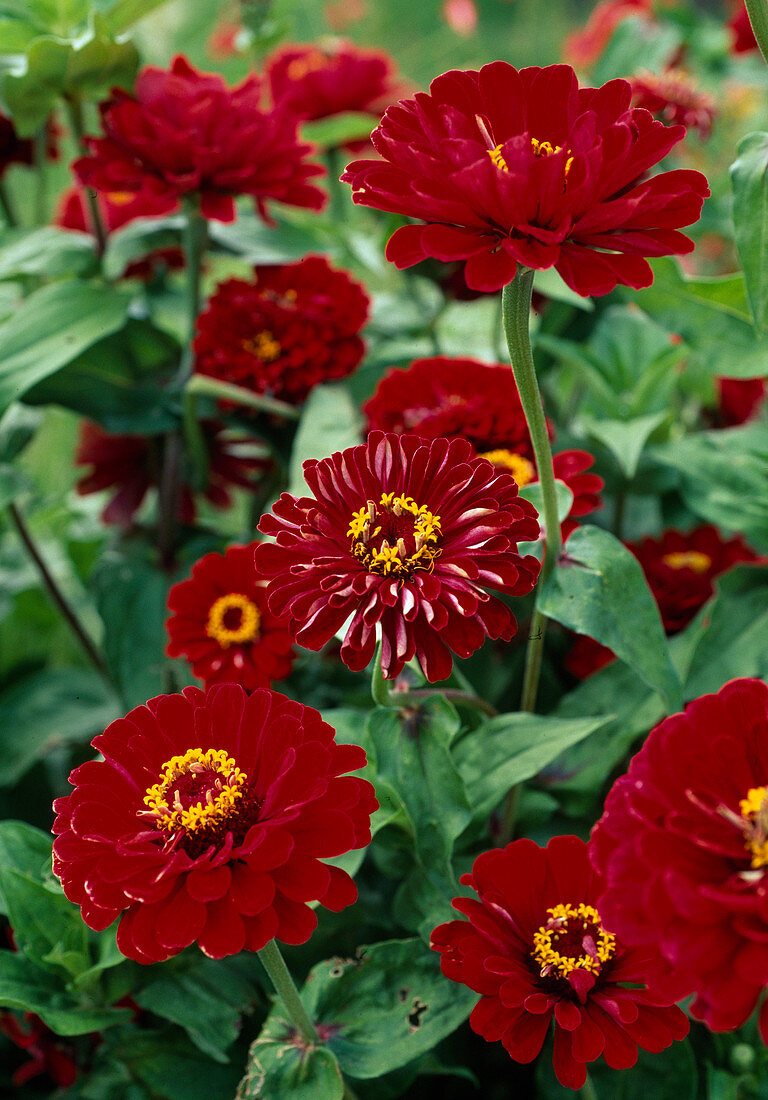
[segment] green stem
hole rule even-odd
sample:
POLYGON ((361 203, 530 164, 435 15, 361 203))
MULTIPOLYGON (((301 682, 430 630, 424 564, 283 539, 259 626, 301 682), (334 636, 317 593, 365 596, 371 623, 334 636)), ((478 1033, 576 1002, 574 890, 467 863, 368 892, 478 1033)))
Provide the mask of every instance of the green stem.
POLYGON ((344 225, 349 219, 349 214, 351 207, 348 188, 340 183, 339 177, 344 163, 341 156, 341 150, 337 147, 328 147, 325 152, 325 159, 328 172, 329 202, 329 212, 334 222, 338 225, 344 225))
POLYGON ((185 385, 186 393, 196 396, 205 396, 224 400, 263 412, 280 416, 286 419, 298 420, 301 414, 298 408, 264 394, 258 394, 244 388, 206 375, 194 374, 185 385))
POLYGON ((580 1091, 580 1096, 585 1100, 598 1100, 598 1096, 593 1083, 588 1073, 584 1084, 579 1091, 580 1091))
POLYGON ((433 698, 440 697, 458 705, 462 705, 473 708, 490 717, 498 716, 498 712, 493 705, 472 693, 454 689, 436 689, 419 689, 412 691, 398 691, 390 692, 387 701, 384 705, 397 708, 415 707, 433 698))
POLYGON ((391 692, 383 676, 382 661, 382 642, 380 638, 375 651, 373 670, 371 685, 371 693, 373 701, 379 706, 390 707, 393 705, 391 701, 391 692))
POLYGON ((38 128, 34 136, 34 161, 36 177, 36 185, 34 205, 34 216, 36 224, 45 224, 47 220, 47 183, 46 174, 48 141, 47 122, 38 128))
POLYGON ((302 1037, 308 1045, 316 1046, 323 1045, 320 1037, 302 1001, 298 990, 289 972, 276 941, 273 939, 257 953, 280 999, 302 1037))
POLYGON ((192 374, 192 346, 196 333, 197 318, 200 311, 201 297, 201 279, 202 265, 208 241, 208 227, 206 218, 201 214, 199 196, 194 195, 185 197, 184 204, 185 218, 182 233, 182 244, 185 261, 187 296, 188 338, 187 353, 184 358, 183 365, 184 376, 180 379, 182 385, 192 374))
MULTIPOLYGON (((85 144, 82 105, 78 98, 66 95, 63 100, 71 130, 81 155, 88 155, 88 150, 85 144)), ((107 234, 98 204, 97 196, 94 188, 86 188, 85 192, 91 229, 96 239, 98 256, 103 255, 106 246, 107 234)))
POLYGON ((756 40, 764 59, 768 63, 768 5, 765 0, 745 0, 745 4, 756 40))
POLYGON ((18 220, 11 204, 7 188, 4 181, 0 180, 0 210, 8 228, 15 228, 18 224, 18 220))

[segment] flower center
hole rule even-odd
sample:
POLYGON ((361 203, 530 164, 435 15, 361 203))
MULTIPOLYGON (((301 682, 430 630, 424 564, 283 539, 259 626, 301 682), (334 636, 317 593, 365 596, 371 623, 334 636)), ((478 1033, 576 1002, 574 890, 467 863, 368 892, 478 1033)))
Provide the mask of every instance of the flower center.
MULTIPOLYGON (((558 145, 553 145, 548 141, 542 141, 532 136, 530 142, 535 157, 549 156, 554 155, 562 151, 563 147, 558 145)), ((505 159, 501 153, 503 143, 487 150, 489 156, 492 162, 496 167, 505 172, 509 170, 505 159)), ((567 177, 573 161, 573 155, 568 155, 563 173, 567 177)))
POLYGON ((210 608, 206 628, 206 635, 213 638, 225 649, 233 644, 253 641, 259 634, 260 616, 256 605, 244 595, 237 593, 229 593, 217 599, 210 608))
POLYGON ((418 570, 432 572, 436 558, 440 555, 439 542, 441 534, 440 517, 429 511, 426 505, 418 505, 412 498, 390 492, 383 494, 378 505, 372 500, 366 501, 366 506, 353 514, 347 533, 352 540, 351 549, 353 554, 371 574, 403 576, 418 570))
POLYGON ((242 349, 258 358, 263 362, 268 363, 277 359, 281 352, 281 345, 269 330, 264 330, 251 337, 246 338, 241 341, 242 349))
POLYGON ((675 570, 687 568, 698 574, 704 574, 712 565, 712 558, 700 551, 691 550, 668 553, 662 557, 662 563, 675 570))
POLYGON ((534 933, 532 957, 540 969, 540 977, 567 978, 575 969, 583 969, 596 976, 600 973, 602 966, 612 958, 615 952, 615 937, 603 929, 598 911, 592 907, 581 903, 577 905, 559 904, 547 910, 548 921, 534 933))
POLYGON ((136 197, 135 193, 123 191, 116 191, 112 192, 106 192, 105 197, 113 206, 119 206, 126 205, 133 201, 136 197))
POLYGON ((749 789, 746 798, 740 801, 739 806, 745 834, 745 846, 752 856, 751 865, 753 869, 758 869, 768 865, 768 788, 764 787, 749 789))
POLYGON ((310 73, 330 67, 333 63, 334 59, 317 50, 308 51, 303 57, 294 59, 287 67, 286 74, 291 81, 301 80, 310 73))
POLYGON ((163 765, 159 782, 147 789, 143 802, 148 808, 142 815, 152 817, 156 828, 172 834, 180 829, 188 833, 209 832, 231 818, 236 811, 246 777, 225 750, 192 748, 182 756, 174 756, 163 765))
POLYGON ((532 462, 520 455, 505 449, 497 449, 488 452, 482 453, 480 457, 484 458, 497 467, 509 472, 519 486, 524 486, 536 479, 536 471, 532 462))

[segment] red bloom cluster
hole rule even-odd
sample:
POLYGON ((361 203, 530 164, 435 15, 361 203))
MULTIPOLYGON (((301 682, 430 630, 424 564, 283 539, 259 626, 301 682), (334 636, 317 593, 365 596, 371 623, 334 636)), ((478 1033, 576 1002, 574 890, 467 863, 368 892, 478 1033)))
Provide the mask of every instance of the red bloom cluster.
MULTIPOLYGON (((398 434, 413 433, 426 439, 447 438, 466 438, 476 452, 512 475, 519 487, 538 480, 530 436, 510 365, 485 363, 470 359, 434 357, 414 361, 407 369, 392 368, 381 379, 374 394, 363 406, 370 430, 392 431, 398 434)), ((604 483, 598 475, 584 472, 595 460, 587 451, 563 451, 553 457, 555 477, 563 481, 573 491, 574 499, 569 515, 562 525, 563 539, 577 526, 576 520, 602 506, 599 494, 604 483)))
POLYGON ((253 567, 253 546, 232 546, 224 554, 208 553, 193 566, 191 578, 172 586, 168 599, 169 610, 173 613, 167 622, 169 641, 166 651, 170 657, 186 657, 192 666, 194 675, 203 680, 206 687, 223 682, 236 682, 249 691, 282 679, 289 674, 293 663, 292 639, 285 622, 275 617, 268 609, 265 594, 266 585, 256 578, 253 567))
POLYGON ((429 91, 388 109, 371 140, 384 161, 360 160, 349 165, 342 178, 352 186, 354 201, 426 222, 399 228, 387 244, 387 258, 403 269, 430 257, 445 261, 466 260, 465 278, 469 288, 493 292, 511 281, 519 264, 536 269, 555 267, 568 285, 582 295, 607 293, 619 283, 639 288, 652 283, 652 270, 644 257, 691 252, 693 243, 677 230, 697 220, 709 188, 699 172, 677 170, 648 177, 648 173, 685 135, 682 126, 666 127, 643 110, 630 108, 631 85, 616 79, 599 89, 579 88, 574 71, 565 65, 517 70, 504 62, 494 62, 478 71, 448 72, 432 82, 429 91))
POLYGON ((199 317, 195 342, 196 371, 233 383, 258 393, 266 393, 292 403, 301 403, 316 384, 347 376, 359 365, 366 347, 359 333, 368 318, 369 300, 362 286, 344 271, 332 268, 323 256, 309 256, 294 264, 257 268, 255 282, 231 278, 220 285, 199 317))
POLYGON ((289 617, 296 641, 310 650, 319 650, 350 617, 340 656, 350 669, 363 670, 374 655, 377 624, 381 626, 383 675, 394 679, 415 653, 429 681, 444 679, 452 669, 451 651, 466 658, 488 638, 510 640, 516 629, 515 619, 505 604, 489 595, 488 588, 515 596, 531 592, 540 568, 535 558, 517 553, 517 542, 536 540, 539 528, 532 505, 518 497, 514 479, 476 456, 467 440, 425 442, 414 436, 398 436, 374 431, 365 444, 304 465, 304 476, 314 496, 298 499, 285 492, 259 525, 262 532, 276 537, 276 544, 261 543, 254 552, 257 572, 271 579, 268 594, 270 610, 289 617))
MULTIPOLYGON (((691 703, 684 713, 667 718, 652 732, 625 775, 614 783, 590 845, 593 863, 606 882, 598 904, 608 924, 624 942, 643 948, 652 960, 654 980, 664 995, 676 1000, 696 992, 690 1012, 714 1031, 735 1029, 748 1019, 768 982, 768 880, 765 875, 768 864, 768 686, 757 679, 740 679, 691 703)), ((768 1002, 764 1002, 759 1022, 764 1041, 768 1042, 768 1002)))
POLYGON ((80 905, 84 921, 98 931, 120 918, 116 941, 123 954, 142 963, 161 962, 197 941, 204 953, 217 958, 262 947, 273 937, 294 945, 308 940, 317 922, 310 900, 337 912, 356 900, 356 888, 347 873, 322 861, 370 842, 370 815, 377 806, 370 783, 343 773, 363 767, 366 761, 362 748, 335 743, 333 730, 316 711, 270 691, 258 690, 249 696, 239 685, 221 684, 206 692, 189 686, 181 694, 160 696, 117 720, 91 742, 104 758, 81 765, 69 777, 76 790, 55 802, 53 864, 68 899, 80 905))
POLYGON ((199 194, 204 217, 231 222, 235 215, 234 195, 252 195, 262 216, 266 217, 267 199, 319 210, 326 199, 322 191, 306 181, 322 172, 319 166, 305 161, 311 147, 297 142, 295 117, 278 106, 270 110, 260 107, 261 82, 254 74, 231 90, 219 75, 198 72, 182 56, 177 56, 168 71, 146 66, 137 77, 134 96, 115 88, 112 99, 101 109, 105 137, 88 139, 91 155, 77 160, 73 167, 81 182, 100 191, 148 195, 151 199, 177 202, 187 194, 199 194))
POLYGON ((631 78, 633 107, 644 108, 665 122, 678 123, 697 130, 703 141, 709 137, 716 112, 716 105, 713 97, 697 88, 690 76, 682 70, 670 68, 659 74, 648 71, 641 72, 631 78))
POLYGON ((603 911, 597 902, 603 883, 590 867, 585 843, 573 835, 553 838, 544 850, 527 838, 481 855, 461 881, 475 891, 479 899, 460 897, 452 905, 470 919, 450 921, 433 930, 431 946, 441 953, 442 973, 483 995, 469 1018, 474 1031, 490 1041, 501 1041, 513 1060, 527 1064, 537 1057, 554 1018, 554 1070, 562 1085, 578 1090, 586 1081, 586 1064, 602 1056, 613 1069, 628 1068, 636 1063, 638 1047, 657 1053, 688 1033, 688 1020, 668 999, 646 989, 646 953, 628 948, 603 926, 603 911))
MULTIPOLYGON (((96 424, 85 422, 81 426, 80 439, 75 458, 76 465, 92 467, 89 473, 77 482, 77 493, 85 495, 109 489, 116 491, 100 516, 104 523, 130 526, 148 491, 159 486, 163 467, 164 435, 149 436, 107 433, 96 424)), ((231 486, 253 489, 264 472, 271 467, 271 460, 253 452, 263 450, 260 442, 235 436, 215 422, 202 422, 201 426, 208 453, 209 481, 202 495, 215 507, 226 508, 232 503, 231 486)), ((183 523, 193 523, 196 513, 195 501, 189 480, 185 479, 182 484, 178 515, 183 523)))
POLYGON ((768 390, 768 380, 764 377, 745 379, 737 379, 720 377, 716 379, 718 400, 717 417, 720 427, 730 427, 744 424, 759 416, 765 406, 765 401, 768 390))

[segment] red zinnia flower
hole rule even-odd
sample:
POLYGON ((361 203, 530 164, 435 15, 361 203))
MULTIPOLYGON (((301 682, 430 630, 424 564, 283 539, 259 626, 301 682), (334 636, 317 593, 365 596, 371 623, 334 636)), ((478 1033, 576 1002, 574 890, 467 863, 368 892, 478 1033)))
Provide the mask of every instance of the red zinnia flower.
POLYGON ((736 0, 736 7, 727 24, 732 34, 732 40, 731 49, 734 54, 750 53, 759 49, 746 7, 742 0, 736 0))
POLYGON ((627 81, 613 80, 599 89, 579 88, 574 71, 565 65, 517 70, 504 62, 495 62, 476 72, 448 72, 432 82, 429 91, 388 109, 371 140, 384 161, 354 161, 341 177, 353 186, 353 201, 427 222, 398 228, 387 245, 387 258, 403 269, 431 256, 444 261, 466 259, 465 278, 472 289, 494 291, 513 280, 518 264, 537 269, 555 267, 569 286, 582 295, 607 293, 619 283, 638 288, 652 283, 652 271, 644 257, 690 252, 694 246, 678 229, 697 220, 708 191, 705 178, 698 172, 678 169, 648 178, 647 174, 686 133, 682 126, 666 127, 643 110, 630 108, 631 88, 627 81))
POLYGON ((81 182, 99 191, 138 194, 176 202, 187 194, 199 194, 203 216, 227 222, 235 218, 234 195, 252 195, 262 216, 266 218, 267 199, 319 210, 325 201, 324 193, 306 181, 322 172, 321 167, 304 160, 311 147, 297 142, 295 117, 279 106, 269 110, 260 107, 261 82, 254 74, 231 90, 219 75, 196 71, 182 56, 176 56, 169 71, 147 66, 137 77, 134 96, 116 88, 101 112, 105 137, 87 139, 92 155, 77 160, 73 167, 81 182))
POLYGON ((196 370, 259 393, 266 393, 292 403, 302 402, 317 383, 348 376, 359 364, 366 348, 359 332, 368 319, 369 300, 362 286, 344 271, 332 268, 323 256, 309 256, 294 264, 257 268, 254 282, 233 278, 221 283, 198 319, 195 343, 196 370))
POLYGON ((765 403, 768 379, 762 377, 746 379, 738 379, 719 377, 716 379, 718 402, 717 414, 719 425, 723 427, 737 426, 748 422, 760 415, 765 403))
MULTIPOLYGON (((611 928, 627 943, 640 946, 652 957, 657 988, 675 1000, 696 992, 690 1012, 714 1031, 735 1029, 749 1018, 768 981, 768 876, 768 686, 757 679, 733 679, 717 693, 701 697, 657 727, 608 795, 603 816, 595 827, 590 847, 593 862, 605 879, 605 888, 598 904, 611 928)), ((765 1002, 759 1022, 764 1041, 768 1042, 768 1009, 765 1002)))
POLYGON ((190 578, 172 586, 168 599, 168 607, 174 614, 166 621, 170 641, 165 652, 171 657, 185 656, 192 666, 193 674, 203 680, 206 687, 223 682, 237 682, 249 691, 282 679, 290 673, 293 662, 292 639, 285 622, 271 614, 266 603, 266 584, 256 578, 253 566, 253 546, 232 546, 223 554, 209 553, 195 563, 190 578))
MULTIPOLYGON (((117 490, 100 515, 104 523, 130 526, 148 491, 159 486, 162 474, 164 435, 151 436, 107 433, 96 424, 85 422, 81 426, 80 439, 75 458, 76 465, 92 467, 91 471, 76 484, 78 493, 86 495, 108 489, 117 490)), ((209 482, 202 494, 214 507, 225 508, 232 504, 231 487, 254 488, 263 472, 271 467, 271 459, 263 457, 263 447, 257 440, 235 437, 215 422, 202 422, 201 426, 208 451, 209 482)), ((183 480, 178 517, 185 523, 193 523, 196 513, 193 491, 187 480, 183 480)))
POLYGON ((123 954, 145 964, 165 960, 195 942, 212 958, 261 948, 274 937, 293 945, 307 941, 318 921, 307 903, 314 900, 336 912, 356 900, 356 888, 348 874, 320 861, 366 845, 370 840, 370 815, 377 805, 369 782, 343 774, 365 766, 365 753, 355 745, 336 745, 333 730, 316 711, 262 688, 249 696, 238 684, 217 684, 206 693, 190 686, 180 694, 160 696, 117 720, 91 742, 105 759, 84 763, 69 776, 75 791, 55 801, 53 864, 68 899, 80 905, 84 921, 98 931, 120 918, 116 941, 123 954))
POLYGON ((659 74, 645 70, 630 78, 634 107, 644 108, 665 122, 678 123, 697 130, 703 140, 709 137, 716 112, 715 102, 713 97, 699 90, 687 73, 679 69, 670 68, 659 74))
MULTIPOLYGON (((22 138, 18 135, 13 120, 0 111, 0 178, 11 164, 33 166, 35 162, 34 143, 32 139, 22 138)), ((58 159, 57 139, 60 133, 59 129, 50 118, 45 125, 45 135, 46 141, 45 154, 48 159, 54 160, 58 159)))
MULTIPOLYGON (((445 438, 466 438, 480 455, 511 474, 520 487, 538 480, 530 436, 512 371, 508 365, 484 363, 470 359, 433 357, 416 360, 406 369, 391 368, 380 381, 374 394, 363 406, 370 429, 416 434, 425 439, 445 438)), ((555 477, 565 482, 575 495, 569 516, 562 524, 563 539, 577 526, 575 519, 603 506, 599 494, 605 482, 598 475, 584 472, 595 459, 586 451, 565 451, 553 457, 555 477)))
POLYGON ((341 658, 350 669, 363 670, 374 655, 377 623, 381 625, 383 673, 394 679, 415 653, 429 681, 447 678, 452 666, 451 651, 466 658, 488 638, 510 640, 516 629, 515 619, 505 604, 487 593, 488 587, 515 596, 531 592, 540 568, 535 558, 517 553, 517 542, 536 540, 539 530, 534 507, 518 497, 514 479, 474 455, 468 441, 439 439, 428 443, 414 436, 386 435, 378 431, 370 433, 367 443, 303 465, 305 478, 315 497, 298 499, 285 492, 260 523, 260 531, 276 537, 276 544, 261 543, 255 550, 256 571, 272 579, 268 591, 269 606, 276 614, 289 616, 297 643, 316 651, 352 616, 341 650, 341 658))
POLYGON ((665 630, 671 636, 685 627, 713 593, 713 580, 737 563, 758 561, 758 557, 739 536, 725 540, 713 525, 702 525, 687 533, 669 529, 656 539, 647 536, 639 542, 626 544, 640 562, 651 590, 658 604, 665 630))
POLYGON ((613 1069, 628 1068, 636 1063, 638 1047, 657 1053, 688 1033, 688 1021, 680 1009, 646 989, 645 952, 629 949, 602 925, 603 911, 595 906, 603 883, 590 867, 585 843, 574 835, 553 838, 544 850, 527 838, 480 855, 460 881, 475 890, 479 899, 460 897, 452 905, 470 919, 441 924, 432 934, 431 946, 440 953, 443 974, 483 995, 469 1017, 472 1029, 489 1041, 501 1041, 513 1060, 527 1064, 537 1058, 554 1017, 554 1070, 564 1087, 579 1089, 586 1081, 586 1064, 602 1055, 613 1069))

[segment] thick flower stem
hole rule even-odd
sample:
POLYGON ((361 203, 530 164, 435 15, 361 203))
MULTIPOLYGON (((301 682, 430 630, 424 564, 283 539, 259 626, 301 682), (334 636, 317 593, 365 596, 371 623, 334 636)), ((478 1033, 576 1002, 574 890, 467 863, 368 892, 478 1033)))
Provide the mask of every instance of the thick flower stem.
POLYGON ((745 4, 756 40, 764 59, 768 64, 768 5, 765 0, 745 0, 745 4))
POLYGON ((10 200, 4 181, 0 180, 0 212, 8 228, 14 228, 19 224, 12 206, 10 200))
POLYGON ((317 1046, 323 1045, 320 1037, 302 1001, 298 990, 286 965, 276 941, 273 939, 257 953, 278 995, 303 1039, 308 1045, 317 1046))
POLYGON ((184 201, 185 218, 182 233, 182 242, 186 272, 188 331, 188 341, 182 361, 182 368, 180 382, 185 383, 192 373, 193 359, 192 345, 196 334, 197 318, 200 311, 201 297, 201 279, 202 265, 208 241, 208 227, 206 218, 201 214, 198 196, 188 196, 184 201))
MULTIPOLYGON (((96 239, 98 255, 102 256, 105 250, 107 238, 107 234, 98 204, 96 193, 93 188, 86 188, 85 192, 88 209, 90 227, 96 239)), ((84 139, 84 128, 81 101, 75 97, 65 96, 63 100, 71 130, 81 155, 87 155, 88 151, 84 139)))

